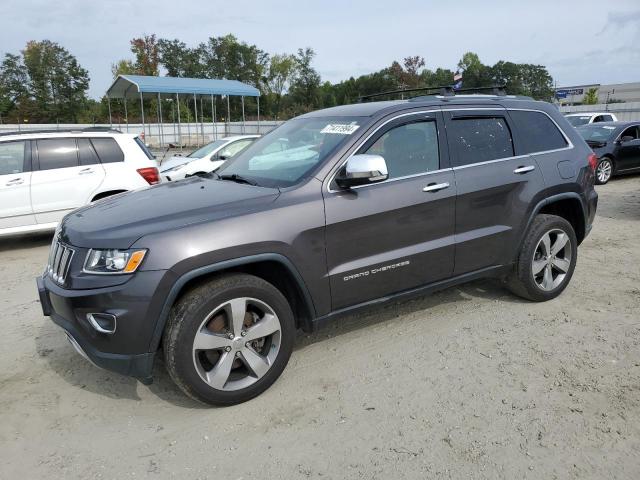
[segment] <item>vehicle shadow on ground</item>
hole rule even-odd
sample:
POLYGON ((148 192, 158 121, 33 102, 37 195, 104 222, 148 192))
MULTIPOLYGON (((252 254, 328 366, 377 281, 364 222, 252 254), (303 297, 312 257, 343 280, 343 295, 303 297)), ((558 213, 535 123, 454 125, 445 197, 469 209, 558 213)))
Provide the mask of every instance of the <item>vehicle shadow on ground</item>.
POLYGON ((624 221, 629 220, 640 221, 640 175, 629 175, 621 177, 615 177, 606 184, 596 186, 596 190, 600 196, 596 216, 608 218, 624 221), (608 195, 615 187, 622 188, 631 187, 630 191, 621 194, 614 202, 608 195))
POLYGON ((0 238, 0 252, 19 249, 35 248, 50 245, 53 237, 53 232, 42 233, 25 235, 15 236, 4 238, 0 238))
MULTIPOLYGON (((51 323, 44 323, 36 339, 36 349, 39 355, 47 361, 51 369, 65 381, 74 387, 113 399, 126 399, 140 401, 140 389, 146 388, 160 399, 177 407, 191 409, 212 408, 191 399, 181 392, 171 379, 165 368, 161 350, 157 354, 153 371, 154 382, 148 386, 141 385, 137 380, 101 369, 91 364, 79 355, 67 341, 62 331, 51 323)), ((444 304, 473 301, 478 298, 517 303, 526 302, 511 294, 497 281, 481 280, 458 287, 453 287, 443 291, 405 301, 393 303, 357 314, 341 317, 329 325, 312 334, 298 333, 295 349, 300 348, 377 324, 403 321, 402 317, 423 310, 427 316, 431 308, 444 304)))
POLYGON ((66 339, 62 330, 53 325, 45 323, 41 328, 35 341, 37 354, 46 360, 50 368, 61 378, 73 387, 81 389, 113 399, 124 399, 140 401, 140 389, 148 388, 151 392, 162 400, 173 405, 184 408, 205 408, 207 407, 191 399, 182 393, 170 378, 164 367, 160 351, 156 359, 153 372, 154 382, 148 386, 143 385, 135 379, 102 369, 92 364, 78 354, 66 339))
POLYGON ((337 318, 324 327, 310 334, 299 331, 294 350, 301 349, 309 345, 375 325, 403 321, 402 317, 423 311, 427 317, 431 308, 445 304, 452 304, 473 301, 478 298, 514 303, 527 303, 527 301, 511 294, 499 280, 483 279, 459 286, 446 289, 438 292, 363 310, 362 312, 337 318))

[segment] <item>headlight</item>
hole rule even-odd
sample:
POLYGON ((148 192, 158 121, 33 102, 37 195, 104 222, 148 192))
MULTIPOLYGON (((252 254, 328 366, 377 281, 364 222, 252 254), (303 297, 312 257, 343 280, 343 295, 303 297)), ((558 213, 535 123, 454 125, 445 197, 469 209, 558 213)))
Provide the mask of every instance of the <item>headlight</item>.
POLYGON ((110 249, 106 250, 96 249, 91 249, 87 255, 84 266, 83 271, 87 273, 102 274, 114 274, 133 273, 138 268, 145 256, 147 250, 126 250, 110 249))

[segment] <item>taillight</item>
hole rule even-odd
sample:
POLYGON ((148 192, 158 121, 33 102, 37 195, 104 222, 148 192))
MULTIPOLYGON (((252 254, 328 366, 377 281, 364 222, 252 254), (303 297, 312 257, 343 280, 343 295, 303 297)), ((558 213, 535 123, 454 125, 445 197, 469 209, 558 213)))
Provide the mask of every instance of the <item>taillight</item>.
POLYGON ((138 169, 137 168, 137 172, 151 185, 158 184, 160 180, 158 168, 154 167, 147 167, 138 169))
POLYGON ((591 153, 588 157, 588 163, 590 168, 595 172, 597 165, 598 161, 598 157, 593 153, 591 153))

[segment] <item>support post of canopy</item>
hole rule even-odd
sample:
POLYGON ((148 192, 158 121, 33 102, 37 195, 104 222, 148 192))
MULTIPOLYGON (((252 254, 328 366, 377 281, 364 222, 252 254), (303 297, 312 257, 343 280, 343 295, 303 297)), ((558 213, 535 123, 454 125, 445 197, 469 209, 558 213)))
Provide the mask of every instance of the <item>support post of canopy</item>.
POLYGON ((124 100, 124 108, 126 124, 127 133, 129 133, 129 123, 127 107, 127 100, 126 95, 125 93, 124 100))
POLYGON ((195 124, 196 142, 198 148, 200 145, 200 141, 198 131, 198 114, 197 101, 195 93, 193 95, 194 104, 195 124))
POLYGON ((241 96, 242 115, 242 134, 245 134, 245 117, 244 100, 244 96, 241 96))
MULTIPOLYGON (((227 101, 227 123, 229 130, 231 126, 230 111, 230 102, 228 93, 226 97, 227 101)), ((227 136, 230 132, 227 131, 227 128, 225 128, 225 133, 227 136)))
POLYGON ((163 140, 162 123, 161 99, 160 94, 160 93, 157 94, 158 102, 157 108, 158 120, 158 125, 159 131, 158 129, 159 141, 160 147, 163 148, 164 144, 163 140))
POLYGON ((110 97, 111 96, 107 95, 108 105, 109 118, 110 128, 113 128, 112 119, 111 106, 110 97))
POLYGON ((178 119, 178 137, 179 141, 180 151, 182 154, 182 145, 181 128, 180 109, 179 96, 176 92, 177 115, 178 119))
POLYGON ((204 122, 203 103, 203 99, 201 95, 200 97, 200 126, 203 145, 207 142, 205 142, 204 129, 204 122))
POLYGON ((211 128, 213 128, 213 134, 212 138, 216 141, 216 107, 213 103, 213 95, 211 95, 211 128))
POLYGON ((257 134, 260 134, 260 97, 258 96, 256 97, 257 101, 257 134))
POLYGON ((140 92, 140 96, 141 114, 142 126, 143 130, 144 142, 146 145, 147 141, 145 128, 145 124, 144 109, 143 96, 142 92, 140 92))

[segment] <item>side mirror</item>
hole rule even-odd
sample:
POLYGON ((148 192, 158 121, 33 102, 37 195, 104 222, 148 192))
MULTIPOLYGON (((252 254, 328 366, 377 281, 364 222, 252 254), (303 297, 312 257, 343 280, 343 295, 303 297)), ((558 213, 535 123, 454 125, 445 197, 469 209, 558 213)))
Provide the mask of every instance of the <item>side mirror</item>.
POLYGON ((620 142, 623 143, 628 142, 634 140, 634 137, 630 136, 623 136, 622 138, 621 136, 620 142))
POLYGON ((380 182, 388 179, 388 171, 386 163, 383 157, 379 155, 359 154, 361 155, 354 155, 348 159, 346 163, 339 171, 335 178, 337 185, 342 188, 350 188, 356 186, 380 182))

